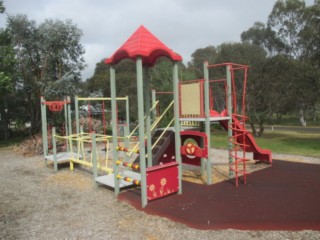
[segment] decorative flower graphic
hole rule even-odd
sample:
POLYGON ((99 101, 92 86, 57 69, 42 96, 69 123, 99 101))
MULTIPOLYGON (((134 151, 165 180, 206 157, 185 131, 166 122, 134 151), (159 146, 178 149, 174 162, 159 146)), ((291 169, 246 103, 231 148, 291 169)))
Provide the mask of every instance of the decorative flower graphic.
POLYGON ((149 191, 154 191, 155 189, 155 185, 153 184, 149 186, 149 191))
POLYGON ((167 181, 167 179, 166 178, 162 178, 160 182, 161 186, 164 187, 166 185, 167 181))
POLYGON ((157 194, 155 190, 156 188, 154 184, 151 184, 149 187, 149 191, 151 191, 154 198, 155 196, 156 198, 157 194))

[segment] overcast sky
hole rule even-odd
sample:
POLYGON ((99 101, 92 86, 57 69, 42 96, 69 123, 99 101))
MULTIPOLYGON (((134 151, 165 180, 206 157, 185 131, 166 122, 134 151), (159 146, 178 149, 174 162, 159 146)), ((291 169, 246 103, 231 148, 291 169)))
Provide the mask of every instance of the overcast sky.
MULTIPOLYGON (((82 75, 84 79, 92 76, 97 62, 112 55, 140 25, 143 25, 165 44, 183 57, 185 63, 189 61, 192 53, 197 49, 211 45, 216 46, 225 42, 240 42, 240 34, 248 29, 257 21, 266 22, 276 0, 3 0, 6 8, 6 14, 13 15, 20 13, 27 15, 30 20, 35 20, 39 24, 48 18, 61 20, 70 19, 84 32, 81 42, 86 51, 85 56, 87 67, 82 75)), ((0 27, 5 27, 6 15, 0 14, 0 27)), ((307 0, 306 2, 313 3, 313 0, 307 0)))

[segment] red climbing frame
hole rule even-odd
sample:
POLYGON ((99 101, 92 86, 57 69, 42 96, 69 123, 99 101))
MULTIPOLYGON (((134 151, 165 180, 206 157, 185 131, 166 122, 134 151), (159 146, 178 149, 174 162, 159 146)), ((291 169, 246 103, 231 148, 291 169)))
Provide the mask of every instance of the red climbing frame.
POLYGON ((229 137, 228 141, 232 144, 232 148, 229 151, 229 156, 235 160, 230 163, 229 169, 235 173, 236 186, 238 186, 238 180, 239 176, 243 175, 243 182, 246 183, 246 175, 248 174, 246 170, 246 163, 249 159, 246 159, 246 151, 249 147, 246 142, 246 136, 247 132, 245 129, 245 122, 247 118, 245 115, 246 106, 245 102, 248 66, 239 64, 231 63, 224 63, 218 64, 209 65, 208 68, 226 67, 228 69, 229 68, 231 78, 232 100, 232 111, 232 123, 227 128, 232 129, 233 135, 229 137), (236 85, 235 78, 236 72, 238 73, 237 75, 240 79, 240 72, 244 73, 242 77, 243 79, 241 105, 239 106, 241 110, 238 114, 237 97, 236 85))

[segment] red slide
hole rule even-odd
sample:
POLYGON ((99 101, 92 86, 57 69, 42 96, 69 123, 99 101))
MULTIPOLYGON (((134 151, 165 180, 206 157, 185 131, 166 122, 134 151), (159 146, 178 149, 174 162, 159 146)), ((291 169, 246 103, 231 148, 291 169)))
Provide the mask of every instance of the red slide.
MULTIPOLYGON (((253 159, 258 161, 265 162, 272 164, 272 154, 270 150, 268 149, 263 149, 257 145, 256 141, 252 135, 251 133, 246 130, 245 131, 245 143, 247 146, 245 150, 247 151, 245 152, 252 152, 253 154, 253 159)), ((243 127, 233 115, 233 123, 235 123, 235 127, 239 130, 243 128, 243 127)), ((225 120, 224 121, 220 121, 220 123, 223 127, 223 128, 227 130, 228 128, 228 122, 229 121, 225 120)), ((243 143, 243 138, 241 135, 237 140, 239 143, 243 143)), ((225 112, 224 110, 221 114, 221 117, 225 112)))

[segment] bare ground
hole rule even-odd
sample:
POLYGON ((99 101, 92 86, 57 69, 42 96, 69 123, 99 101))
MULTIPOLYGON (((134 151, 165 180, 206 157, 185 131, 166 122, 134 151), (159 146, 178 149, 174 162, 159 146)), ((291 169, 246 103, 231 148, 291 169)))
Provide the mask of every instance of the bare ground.
MULTIPOLYGON (((55 174, 52 168, 44 166, 42 157, 23 157, 15 153, 10 149, 0 149, 0 239, 148 239, 152 240, 161 239, 221 239, 225 240, 232 239, 320 239, 320 232, 307 230, 295 232, 287 231, 244 231, 236 230, 206 231, 193 229, 161 217, 148 215, 139 211, 115 198, 113 192, 101 186, 97 188, 90 173, 78 170, 71 172, 68 168, 64 168, 55 174)), ((299 159, 307 162, 320 163, 320 159, 315 159, 286 155, 277 155, 275 159, 299 159)))

